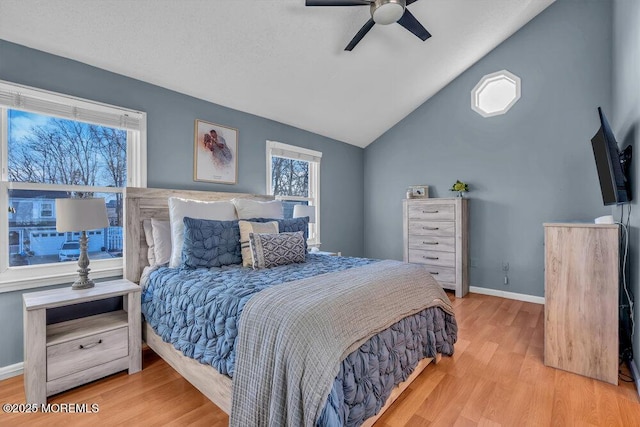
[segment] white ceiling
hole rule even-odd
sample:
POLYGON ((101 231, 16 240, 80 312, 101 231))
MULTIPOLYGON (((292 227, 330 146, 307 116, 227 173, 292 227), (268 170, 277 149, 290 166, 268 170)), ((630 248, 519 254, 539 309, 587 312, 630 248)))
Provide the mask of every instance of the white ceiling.
POLYGON ((419 0, 407 8, 433 35, 424 43, 399 25, 375 26, 351 53, 342 50, 370 16, 368 7, 305 7, 302 0, 0 0, 0 38, 82 62, 232 108, 274 120, 361 147, 367 146, 556 0, 419 0))

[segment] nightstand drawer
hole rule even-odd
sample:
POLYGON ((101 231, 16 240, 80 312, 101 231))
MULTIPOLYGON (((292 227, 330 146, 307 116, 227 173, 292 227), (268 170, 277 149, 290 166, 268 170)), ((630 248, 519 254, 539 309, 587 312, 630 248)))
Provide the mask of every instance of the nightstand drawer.
POLYGON ((427 235, 431 236, 454 237, 455 235, 455 223, 451 221, 433 221, 411 220, 409 223, 409 235, 427 235))
POLYGON ((124 357, 128 356, 128 326, 112 330, 98 333, 47 347, 47 381, 51 381, 61 377, 75 373, 124 357))
POLYGON ((449 252, 434 251, 415 249, 409 249, 409 262, 413 263, 455 268, 455 253, 449 252))
POLYGON ((455 269, 453 268, 437 266, 426 266, 427 271, 439 282, 448 282, 455 283, 456 278, 455 275, 455 269))
POLYGON ((422 236, 410 235, 408 238, 408 246, 409 250, 415 249, 443 251, 448 252, 455 252, 455 237, 427 236, 422 236))
POLYGON ((435 220, 454 221, 455 217, 455 206, 452 204, 428 204, 430 205, 414 203, 416 204, 409 203, 408 210, 408 216, 409 220, 435 220))

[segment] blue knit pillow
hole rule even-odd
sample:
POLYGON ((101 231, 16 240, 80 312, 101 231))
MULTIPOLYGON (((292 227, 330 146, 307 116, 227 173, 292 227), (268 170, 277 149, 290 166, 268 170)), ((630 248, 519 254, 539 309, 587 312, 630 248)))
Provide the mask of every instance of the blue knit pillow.
POLYGON ((188 268, 207 268, 242 263, 238 220, 226 221, 197 219, 184 217, 184 241, 182 253, 182 266, 188 268))

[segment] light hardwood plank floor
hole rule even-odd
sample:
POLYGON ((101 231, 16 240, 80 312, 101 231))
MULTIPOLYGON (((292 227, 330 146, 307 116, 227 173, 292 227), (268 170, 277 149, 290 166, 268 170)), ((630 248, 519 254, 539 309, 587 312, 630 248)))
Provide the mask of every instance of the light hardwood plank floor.
MULTIPOLYGON (((450 296, 456 310, 459 327, 459 336, 453 357, 443 357, 439 365, 430 365, 377 423, 377 427, 431 426, 640 426, 640 405, 634 386, 623 382, 616 386, 543 366, 543 306, 534 304, 469 293, 463 300, 450 296)), ((15 426, 20 425, 39 426, 62 425, 66 427, 91 425, 180 426, 191 425, 226 426, 229 418, 150 350, 144 351, 142 371, 131 376, 120 373, 52 397, 48 403, 99 404, 99 412, 91 414, 0 414, 0 425, 15 426)), ((24 403, 23 376, 0 381, 0 403, 24 403)))

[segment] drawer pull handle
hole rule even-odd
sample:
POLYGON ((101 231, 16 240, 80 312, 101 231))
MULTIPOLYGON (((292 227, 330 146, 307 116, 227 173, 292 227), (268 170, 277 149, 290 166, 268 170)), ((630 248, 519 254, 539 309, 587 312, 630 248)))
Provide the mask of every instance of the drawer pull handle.
POLYGON ((436 245, 440 243, 436 242, 429 242, 423 241, 423 244, 432 245, 436 245))
POLYGON ((432 214, 439 213, 439 211, 438 210, 430 211, 424 211, 423 209, 422 213, 427 214, 432 214))
POLYGON ((438 272, 428 272, 433 275, 437 275, 440 273, 438 272))
POLYGON ((440 257, 424 256, 423 257, 423 258, 431 260, 438 260, 439 258, 440 257))
POLYGON ((424 230, 439 230, 439 227, 425 227, 427 226, 423 227, 424 230))
POLYGON ((98 340, 100 341, 91 344, 83 345, 79 345, 79 349, 89 349, 94 347, 102 343, 102 339, 98 340))

